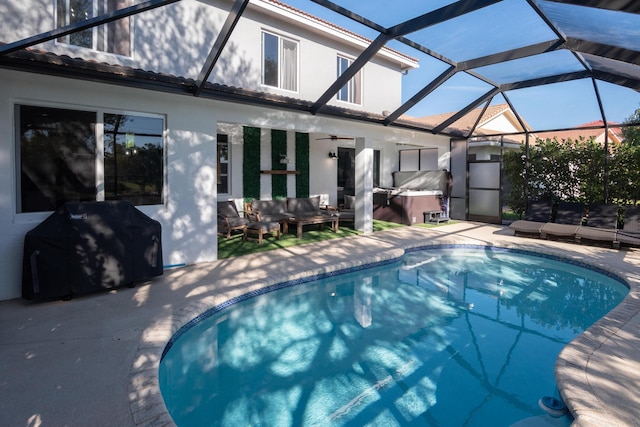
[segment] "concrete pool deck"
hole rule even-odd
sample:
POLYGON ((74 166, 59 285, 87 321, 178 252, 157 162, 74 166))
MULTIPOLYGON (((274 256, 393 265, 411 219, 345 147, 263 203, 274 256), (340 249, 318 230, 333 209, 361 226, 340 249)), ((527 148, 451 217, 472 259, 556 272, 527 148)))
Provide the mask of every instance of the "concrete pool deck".
POLYGON ((563 350, 556 365, 556 376, 561 393, 576 418, 575 426, 640 426, 640 251, 613 249, 516 237, 508 227, 464 222, 433 228, 407 227, 364 235, 326 241, 175 269, 148 283, 100 294, 78 297, 68 302, 58 301, 34 304, 19 300, 0 302, 0 426, 169 426, 173 424, 164 406, 158 386, 157 367, 164 347, 174 332, 197 315, 235 296, 275 283, 398 256, 404 248, 443 243, 490 245, 542 252, 586 262, 620 275, 630 284, 631 291, 622 303, 563 350))

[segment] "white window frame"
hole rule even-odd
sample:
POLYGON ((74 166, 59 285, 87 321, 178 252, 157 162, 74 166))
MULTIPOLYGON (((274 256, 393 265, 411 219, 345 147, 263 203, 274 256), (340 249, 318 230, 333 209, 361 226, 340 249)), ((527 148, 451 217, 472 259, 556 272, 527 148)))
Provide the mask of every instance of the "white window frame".
MULTIPOLYGON (((91 42, 92 46, 90 47, 76 45, 70 42, 70 34, 64 36, 56 39, 56 43, 62 44, 76 48, 82 48, 96 50, 97 39, 96 28, 98 27, 93 27, 87 30, 92 33, 91 42), (64 38, 64 41, 59 40, 64 38)), ((54 6, 54 28, 58 28, 58 13, 59 13, 57 0, 53 0, 54 6)), ((67 5, 67 14, 65 15, 65 19, 64 26, 71 25, 69 13, 70 9, 69 4, 71 0, 64 0, 67 5)), ((97 0, 92 0, 92 15, 88 18, 91 18, 97 15, 97 0)))
MULTIPOLYGON (((123 19, 129 20, 129 54, 127 55, 115 52, 109 50, 109 24, 99 26, 95 26, 85 31, 91 31, 91 47, 77 45, 70 42, 71 34, 55 39, 55 44, 60 44, 72 49, 88 49, 99 52, 120 57, 128 58, 132 58, 134 45, 133 38, 134 27, 133 23, 134 15, 123 19), (105 49, 98 49, 99 42, 105 49)), ((95 17, 108 12, 108 0, 91 0, 92 6, 92 14, 89 18, 95 17), (105 12, 100 13, 100 5, 105 12)), ((54 23, 54 28, 58 28, 58 0, 52 0, 54 4, 54 13, 53 17, 54 23)), ((70 17, 66 14, 64 26, 70 25, 70 17)), ((137 0, 130 0, 133 6, 137 0)), ((70 0, 63 0, 69 5, 70 0)))
POLYGON ((231 180, 232 165, 231 156, 231 138, 229 133, 222 131, 218 131, 216 137, 216 159, 217 175, 218 177, 223 175, 220 171, 219 165, 223 163, 227 164, 227 171, 225 175, 227 179, 227 191, 223 193, 216 193, 219 195, 232 195, 231 180), (227 139, 226 143, 227 149, 227 157, 225 161, 222 161, 219 155, 218 147, 221 143, 218 139, 218 135, 224 135, 227 139))
POLYGON ((261 84, 264 86, 276 88, 286 91, 295 93, 299 93, 299 71, 300 45, 299 41, 292 38, 283 36, 274 32, 262 29, 261 34, 261 84), (278 82, 277 86, 265 83, 265 37, 266 35, 277 38, 278 44, 278 82), (283 64, 295 64, 295 67, 294 71, 295 75, 293 83, 295 87, 286 87, 285 81, 287 76, 284 70, 283 64), (291 43, 295 44, 295 61, 293 62, 285 58, 285 43, 291 43))
MULTIPOLYGON (((163 123, 162 136, 163 157, 162 188, 161 200, 160 204, 142 206, 159 206, 166 205, 167 201, 168 175, 167 148, 167 114, 151 113, 121 109, 105 109, 99 107, 75 104, 69 104, 47 101, 39 101, 16 99, 12 103, 11 112, 15 112, 17 106, 25 106, 83 111, 96 114, 95 133, 96 142, 95 149, 95 177, 96 183, 95 201, 105 201, 106 196, 105 183, 105 165, 104 146, 105 142, 104 127, 104 114, 111 114, 130 115, 162 119, 163 123)), ((22 191, 19 175, 20 171, 20 143, 18 135, 20 131, 15 115, 12 119, 14 124, 13 145, 14 154, 13 165, 13 182, 12 191, 16 209, 15 214, 17 218, 22 218, 28 221, 40 220, 51 212, 22 212, 19 199, 22 191)))
MULTIPOLYGON (((338 101, 356 105, 363 105, 363 69, 361 69, 337 92, 336 97, 338 101), (346 99, 343 98, 343 90, 346 86, 347 92, 346 99)), ((353 64, 354 59, 342 54, 337 54, 336 71, 337 79, 349 67, 353 64), (341 61, 347 61, 347 67, 342 71, 340 66, 341 61)))

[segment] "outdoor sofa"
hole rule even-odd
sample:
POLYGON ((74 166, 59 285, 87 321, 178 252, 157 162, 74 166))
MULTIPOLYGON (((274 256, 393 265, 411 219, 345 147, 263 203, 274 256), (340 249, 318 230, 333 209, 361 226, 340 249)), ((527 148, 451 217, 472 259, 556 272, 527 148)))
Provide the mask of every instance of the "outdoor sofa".
POLYGON ((289 225, 295 225, 297 229, 297 236, 301 237, 303 225, 318 224, 322 228, 325 223, 331 223, 334 232, 338 231, 339 214, 332 209, 320 209, 320 196, 297 198, 292 198, 272 200, 254 200, 248 205, 249 217, 254 221, 262 223, 277 223, 281 224, 283 233, 287 234, 289 225))
POLYGON ((250 215, 253 219, 258 221, 277 222, 283 223, 292 218, 298 217, 320 215, 332 215, 332 212, 320 208, 320 195, 315 197, 299 198, 291 198, 271 200, 253 200, 250 205, 250 215))

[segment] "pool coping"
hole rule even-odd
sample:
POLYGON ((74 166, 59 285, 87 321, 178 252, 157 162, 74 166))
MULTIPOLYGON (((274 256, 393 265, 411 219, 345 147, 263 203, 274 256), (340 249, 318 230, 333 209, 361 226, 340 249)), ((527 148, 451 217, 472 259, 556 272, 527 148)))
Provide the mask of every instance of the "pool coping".
MULTIPOLYGON (((640 366, 639 360, 629 360, 626 352, 618 353, 621 340, 638 339, 640 327, 640 303, 640 279, 633 270, 634 266, 627 265, 628 269, 620 270, 620 265, 611 266, 590 258, 588 254, 567 251, 566 247, 556 248, 542 241, 518 238, 506 240, 501 236, 497 241, 485 243, 496 248, 515 249, 540 254, 548 255, 570 261, 575 260, 611 273, 625 280, 630 289, 626 298, 615 308, 563 348, 556 362, 555 374, 559 392, 575 419, 573 426, 588 427, 637 425, 633 416, 610 407, 602 397, 601 390, 614 376, 618 381, 626 377, 625 372, 640 366), (592 373, 599 363, 610 367, 611 358, 631 363, 631 367, 620 373, 611 368, 595 381, 592 373)), ((176 333, 195 318, 235 297, 284 282, 297 280, 306 281, 311 277, 320 276, 399 258, 407 251, 427 246, 458 245, 478 245, 477 240, 451 236, 432 244, 425 244, 423 240, 405 241, 398 247, 381 250, 356 259, 343 259, 339 262, 293 273, 286 273, 263 280, 256 280, 246 283, 241 290, 212 292, 202 296, 199 301, 188 303, 176 311, 171 319, 161 319, 144 330, 131 370, 128 391, 130 409, 135 426, 171 426, 175 425, 164 404, 159 385, 158 368, 167 344, 176 333)), ((639 348, 631 344, 627 351, 632 352, 639 348)))

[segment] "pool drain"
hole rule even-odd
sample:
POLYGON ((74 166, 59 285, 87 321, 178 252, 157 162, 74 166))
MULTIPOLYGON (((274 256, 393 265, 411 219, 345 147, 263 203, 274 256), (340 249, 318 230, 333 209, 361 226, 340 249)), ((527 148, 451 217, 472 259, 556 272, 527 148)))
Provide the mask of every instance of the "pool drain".
POLYGON ((554 397, 549 396, 545 396, 538 400, 539 407, 549 414, 551 416, 555 418, 561 417, 567 413, 567 408, 565 404, 559 399, 554 397))

